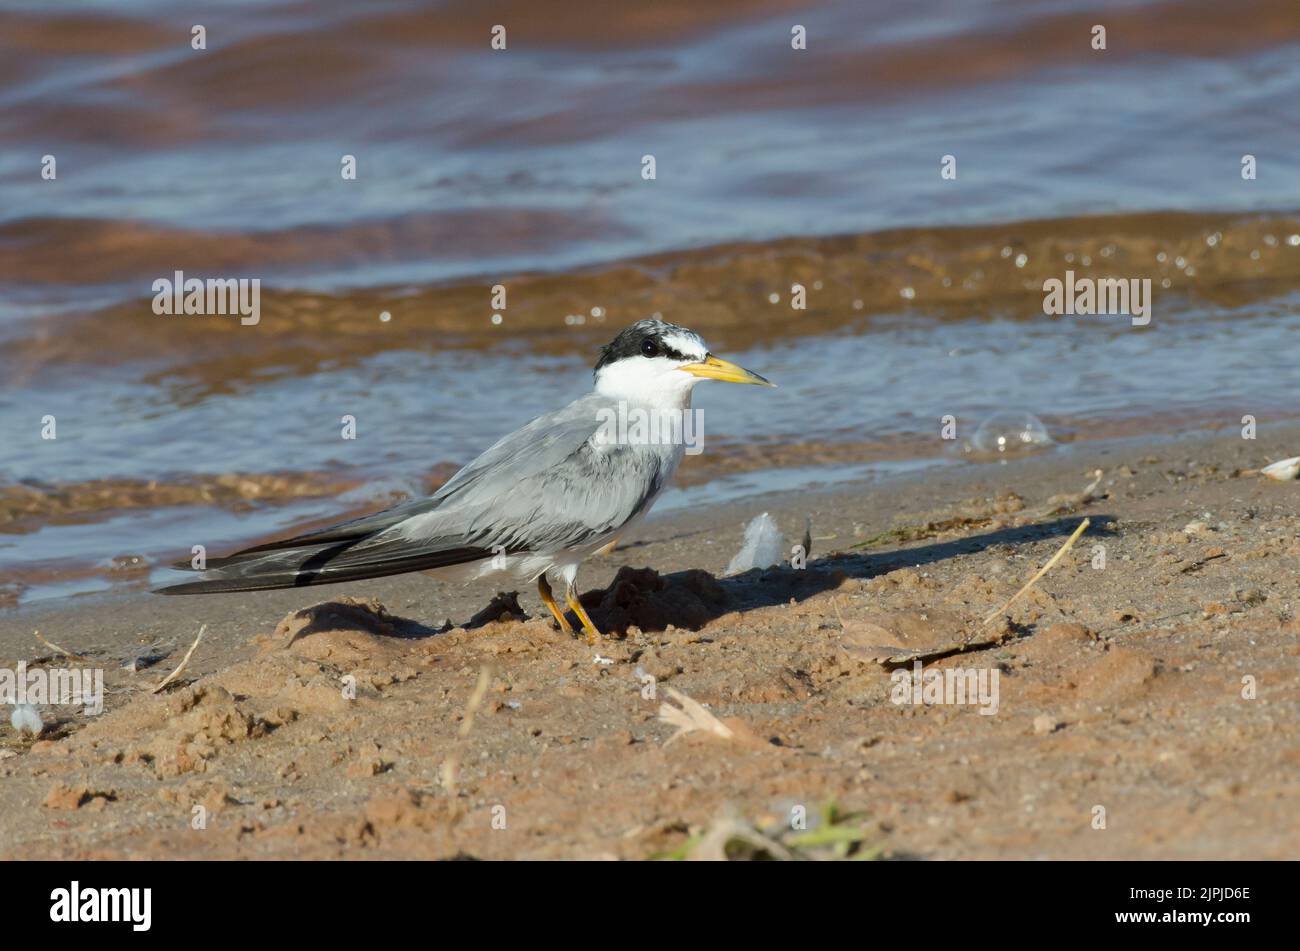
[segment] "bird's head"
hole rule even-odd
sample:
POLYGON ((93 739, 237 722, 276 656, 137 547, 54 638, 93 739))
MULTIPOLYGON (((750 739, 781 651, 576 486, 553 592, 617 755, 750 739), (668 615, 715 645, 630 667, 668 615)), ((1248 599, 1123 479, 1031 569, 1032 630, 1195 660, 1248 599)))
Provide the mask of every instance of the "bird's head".
POLYGON ((711 354, 700 336, 689 329, 658 320, 648 319, 634 323, 603 347, 594 369, 597 392, 615 398, 653 404, 669 404, 685 400, 695 385, 706 378, 727 382, 775 386, 761 376, 711 354))

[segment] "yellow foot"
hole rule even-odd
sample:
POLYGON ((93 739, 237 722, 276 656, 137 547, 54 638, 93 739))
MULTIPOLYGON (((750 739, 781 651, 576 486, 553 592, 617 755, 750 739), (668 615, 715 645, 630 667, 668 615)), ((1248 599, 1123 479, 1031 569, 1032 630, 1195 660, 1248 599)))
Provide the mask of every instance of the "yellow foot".
POLYGON ((540 597, 558 622, 562 631, 571 634, 575 632, 572 627, 554 599, 552 589, 543 573, 538 579, 538 588, 540 597))
POLYGON ((566 592, 566 600, 569 607, 581 621, 583 628, 587 635, 588 644, 594 646, 602 635, 598 628, 594 625, 578 598, 576 591, 573 586, 569 586, 566 592))

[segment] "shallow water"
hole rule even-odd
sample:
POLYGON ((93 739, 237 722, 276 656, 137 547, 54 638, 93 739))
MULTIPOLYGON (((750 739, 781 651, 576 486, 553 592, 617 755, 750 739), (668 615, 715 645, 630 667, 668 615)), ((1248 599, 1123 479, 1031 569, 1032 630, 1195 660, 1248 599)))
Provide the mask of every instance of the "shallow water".
POLYGON ((1032 3, 669 2, 637 8, 566 2, 499 4, 488 18, 469 3, 246 3, 195 13, 178 4, 0 5, 0 278, 0 605, 149 578, 109 567, 114 557, 180 558, 196 543, 226 547, 426 490, 508 429, 583 392, 595 348, 629 321, 656 313, 701 330, 716 349, 780 383, 780 390, 702 386, 706 455, 688 462, 667 508, 962 458, 938 433, 943 415, 957 418, 959 441, 997 410, 1034 412, 1058 441, 1173 432, 1292 417, 1300 278, 1300 121, 1300 8, 1294 2, 1032 3), (1066 273, 1153 280, 1152 324, 1042 314, 1042 282, 1066 273), (152 314, 151 283, 175 272, 262 280, 261 323, 152 314), (491 324, 490 284, 511 289, 501 324, 491 324), (508 50, 488 49, 488 28, 507 25, 508 50), (206 52, 187 43, 196 18, 209 30, 206 52), (808 27, 809 49, 789 49, 793 23, 808 27), (1108 26, 1108 50, 1089 46, 1092 23, 1108 26), (342 155, 357 155, 358 180, 339 177, 342 155), (793 282, 807 287, 808 310, 790 308, 793 282), (357 417, 359 439, 340 439, 342 415, 357 417), (1258 179, 1240 177, 1242 154, 1258 157, 1258 179), (957 156, 957 180, 940 179, 940 158, 957 156), (57 179, 41 180, 40 157, 56 155, 57 179), (40 439, 44 416, 57 418, 57 440, 40 439), (656 180, 640 177, 645 153, 657 157, 656 180))

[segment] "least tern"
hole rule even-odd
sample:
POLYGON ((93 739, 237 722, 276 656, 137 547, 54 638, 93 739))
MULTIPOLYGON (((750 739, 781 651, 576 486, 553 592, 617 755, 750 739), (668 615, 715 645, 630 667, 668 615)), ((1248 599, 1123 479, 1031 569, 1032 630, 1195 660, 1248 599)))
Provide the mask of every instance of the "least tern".
POLYGON ((577 598, 576 579, 582 561, 613 543, 646 515, 671 478, 685 453, 682 440, 611 440, 603 429, 612 415, 634 409, 648 413, 689 412, 693 387, 702 380, 773 386, 761 376, 712 355, 697 332, 658 320, 641 320, 627 328, 601 350, 594 369, 595 389, 562 409, 543 415, 498 441, 427 498, 409 501, 381 512, 207 562, 200 580, 160 588, 159 594, 188 594, 264 590, 359 580, 416 571, 467 581, 500 572, 537 583, 540 597, 566 633, 574 631, 553 596, 548 573, 564 581, 565 598, 592 643, 600 633, 577 598))

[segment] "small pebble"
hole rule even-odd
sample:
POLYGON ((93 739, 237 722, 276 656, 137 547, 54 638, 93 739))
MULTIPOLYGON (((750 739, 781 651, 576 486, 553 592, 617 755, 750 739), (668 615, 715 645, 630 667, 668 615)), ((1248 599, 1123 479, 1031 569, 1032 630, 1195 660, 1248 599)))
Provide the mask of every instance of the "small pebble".
POLYGON ((1063 723, 1050 715, 1044 714, 1040 714, 1033 720, 1033 728, 1035 733, 1039 735, 1045 735, 1053 732, 1063 725, 1063 723))

